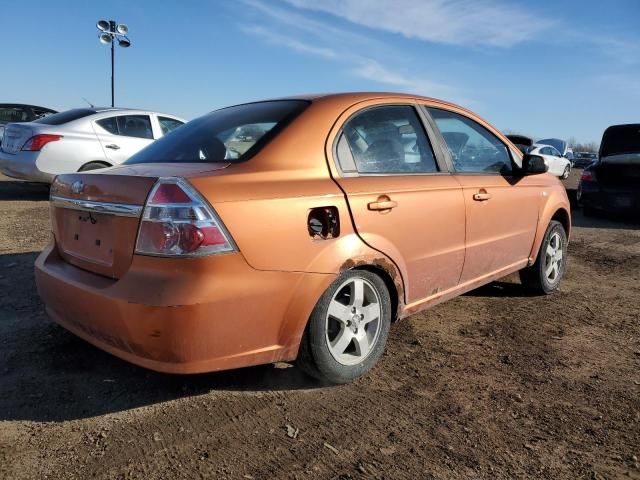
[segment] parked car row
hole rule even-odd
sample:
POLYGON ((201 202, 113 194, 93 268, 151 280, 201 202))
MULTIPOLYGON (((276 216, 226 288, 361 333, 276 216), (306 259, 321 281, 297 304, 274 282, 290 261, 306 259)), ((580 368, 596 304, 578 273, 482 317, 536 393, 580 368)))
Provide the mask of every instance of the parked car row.
POLYGON ((532 138, 521 135, 510 134, 506 137, 523 153, 530 153, 542 156, 549 166, 549 172, 563 179, 567 179, 571 172, 573 153, 567 146, 566 142, 558 139, 545 139, 535 142, 532 138))
POLYGON ((162 137, 117 166, 95 171, 57 175, 51 187, 52 240, 36 261, 36 285, 50 316, 66 328, 100 348, 135 364, 164 372, 196 373, 295 359, 307 373, 333 383, 349 382, 367 372, 382 356, 391 322, 518 271, 525 287, 544 295, 556 291, 565 272, 567 244, 571 225, 569 201, 561 181, 547 173, 550 164, 543 154, 521 153, 497 129, 469 111, 446 102, 411 95, 362 93, 299 97, 238 105, 211 112, 163 136, 160 114, 126 111, 94 111, 60 124, 61 130, 36 130, 57 127, 43 122, 27 131, 10 129, 9 155, 20 155, 22 142, 36 135, 65 136, 46 143, 42 150, 61 144, 79 130, 105 150, 121 141, 123 131, 162 137), (119 117, 147 115, 148 121, 129 123, 119 117))
POLYGON ((584 168, 597 161, 598 157, 597 153, 589 152, 576 152, 574 159, 573 166, 577 168, 584 168))
POLYGON ((0 150, 0 171, 11 177, 37 182, 50 183, 57 174, 98 169, 120 164, 152 142, 185 123, 183 119, 172 115, 142 110, 103 108, 80 108, 44 116, 38 119, 21 123, 9 123, 4 128, 4 135, 0 150))

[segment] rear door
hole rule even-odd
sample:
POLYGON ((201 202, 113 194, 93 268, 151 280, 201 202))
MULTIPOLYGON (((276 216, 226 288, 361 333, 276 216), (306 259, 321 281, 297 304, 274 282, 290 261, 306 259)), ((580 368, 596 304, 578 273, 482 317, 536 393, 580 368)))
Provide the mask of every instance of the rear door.
POLYGON ((114 115, 94 121, 94 129, 104 151, 105 155, 109 162, 115 165, 120 164, 149 144, 154 141, 153 129, 150 115, 146 114, 128 114, 124 115, 114 115))
POLYGON ((439 149, 434 150, 427 134, 429 127, 422 122, 421 113, 414 104, 388 104, 387 102, 366 107, 353 107, 339 119, 340 130, 336 133, 333 152, 336 181, 346 194, 356 230, 363 241, 392 260, 402 273, 405 287, 405 302, 412 303, 457 286, 462 269, 464 257, 465 213, 461 188, 442 163, 442 156, 439 149))
POLYGON ((542 190, 540 176, 515 176, 513 166, 515 155, 511 153, 503 141, 487 127, 459 111, 428 107, 428 111, 448 148, 456 179, 462 186, 466 211, 466 255, 460 283, 466 283, 526 262, 532 247, 536 231, 542 190))

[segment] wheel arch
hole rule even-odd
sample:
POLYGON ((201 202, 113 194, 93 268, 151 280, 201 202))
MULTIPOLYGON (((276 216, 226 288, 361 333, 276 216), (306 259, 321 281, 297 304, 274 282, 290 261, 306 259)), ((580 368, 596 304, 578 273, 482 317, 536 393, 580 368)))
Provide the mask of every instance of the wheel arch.
POLYGON ((401 299, 400 293, 398 290, 398 286, 394 281, 388 270, 377 264, 365 264, 353 268, 352 270, 362 270, 370 272, 380 277, 385 284, 388 290, 391 302, 392 314, 391 322, 396 322, 399 318, 401 299))
POLYGON ((540 217, 537 230, 532 248, 529 257, 529 265, 532 265, 536 261, 539 251, 541 245, 550 222, 553 220, 559 221, 563 226, 568 238, 570 237, 571 225, 571 220, 569 203, 565 193, 565 199, 554 203, 550 206, 544 209, 540 217))
POLYGON ((557 209, 553 215, 552 214, 551 220, 555 220, 560 222, 563 226, 568 237, 569 237, 571 228, 571 222, 570 215, 566 209, 561 207, 557 209))
POLYGON ((112 164, 104 160, 94 160, 86 162, 85 163, 81 165, 77 172, 79 172, 83 171, 83 168, 91 164, 99 164, 104 165, 104 168, 108 168, 113 166, 112 164))

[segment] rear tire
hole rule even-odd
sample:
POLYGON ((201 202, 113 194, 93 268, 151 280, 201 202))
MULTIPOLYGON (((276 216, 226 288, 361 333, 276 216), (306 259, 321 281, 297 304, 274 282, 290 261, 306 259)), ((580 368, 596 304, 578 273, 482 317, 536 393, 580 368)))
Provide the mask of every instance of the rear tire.
POLYGON ((565 168, 561 177, 562 179, 566 179, 568 178, 570 174, 571 168, 568 164, 565 168))
POLYGON ((89 171, 94 170, 111 167, 109 166, 111 165, 101 162, 96 162, 90 162, 82 166, 78 171, 81 172, 89 171))
POLYGON ((324 293, 314 308, 302 338, 297 364, 307 374, 317 379, 334 384, 349 383, 368 372, 377 362, 384 350, 391 321, 391 302, 389 292, 383 280, 374 273, 363 270, 349 270, 341 274, 324 293))
POLYGON ((559 289, 560 282, 564 274, 566 267, 566 259, 567 237, 566 232, 562 224, 558 221, 552 220, 549 224, 544 237, 535 263, 519 272, 521 283, 527 288, 539 294, 551 294, 559 289))

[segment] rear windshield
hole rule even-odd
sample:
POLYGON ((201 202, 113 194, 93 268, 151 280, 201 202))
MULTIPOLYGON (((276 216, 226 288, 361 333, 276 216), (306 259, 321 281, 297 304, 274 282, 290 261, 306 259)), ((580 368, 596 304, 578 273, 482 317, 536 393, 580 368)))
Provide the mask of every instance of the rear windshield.
POLYGON ((43 118, 38 119, 33 123, 38 123, 50 125, 60 125, 85 117, 91 115, 95 113, 95 111, 90 109, 73 109, 66 111, 47 116, 43 118))
POLYGON ((621 154, 636 153, 640 153, 640 124, 633 124, 629 125, 622 125, 607 128, 603 136, 600 153, 601 157, 621 154))
POLYGON ((309 102, 296 100, 279 100, 240 105, 217 110, 194 120, 171 132, 128 159, 124 164, 152 163, 235 162, 246 160, 257 153, 263 146, 308 106, 309 102))

